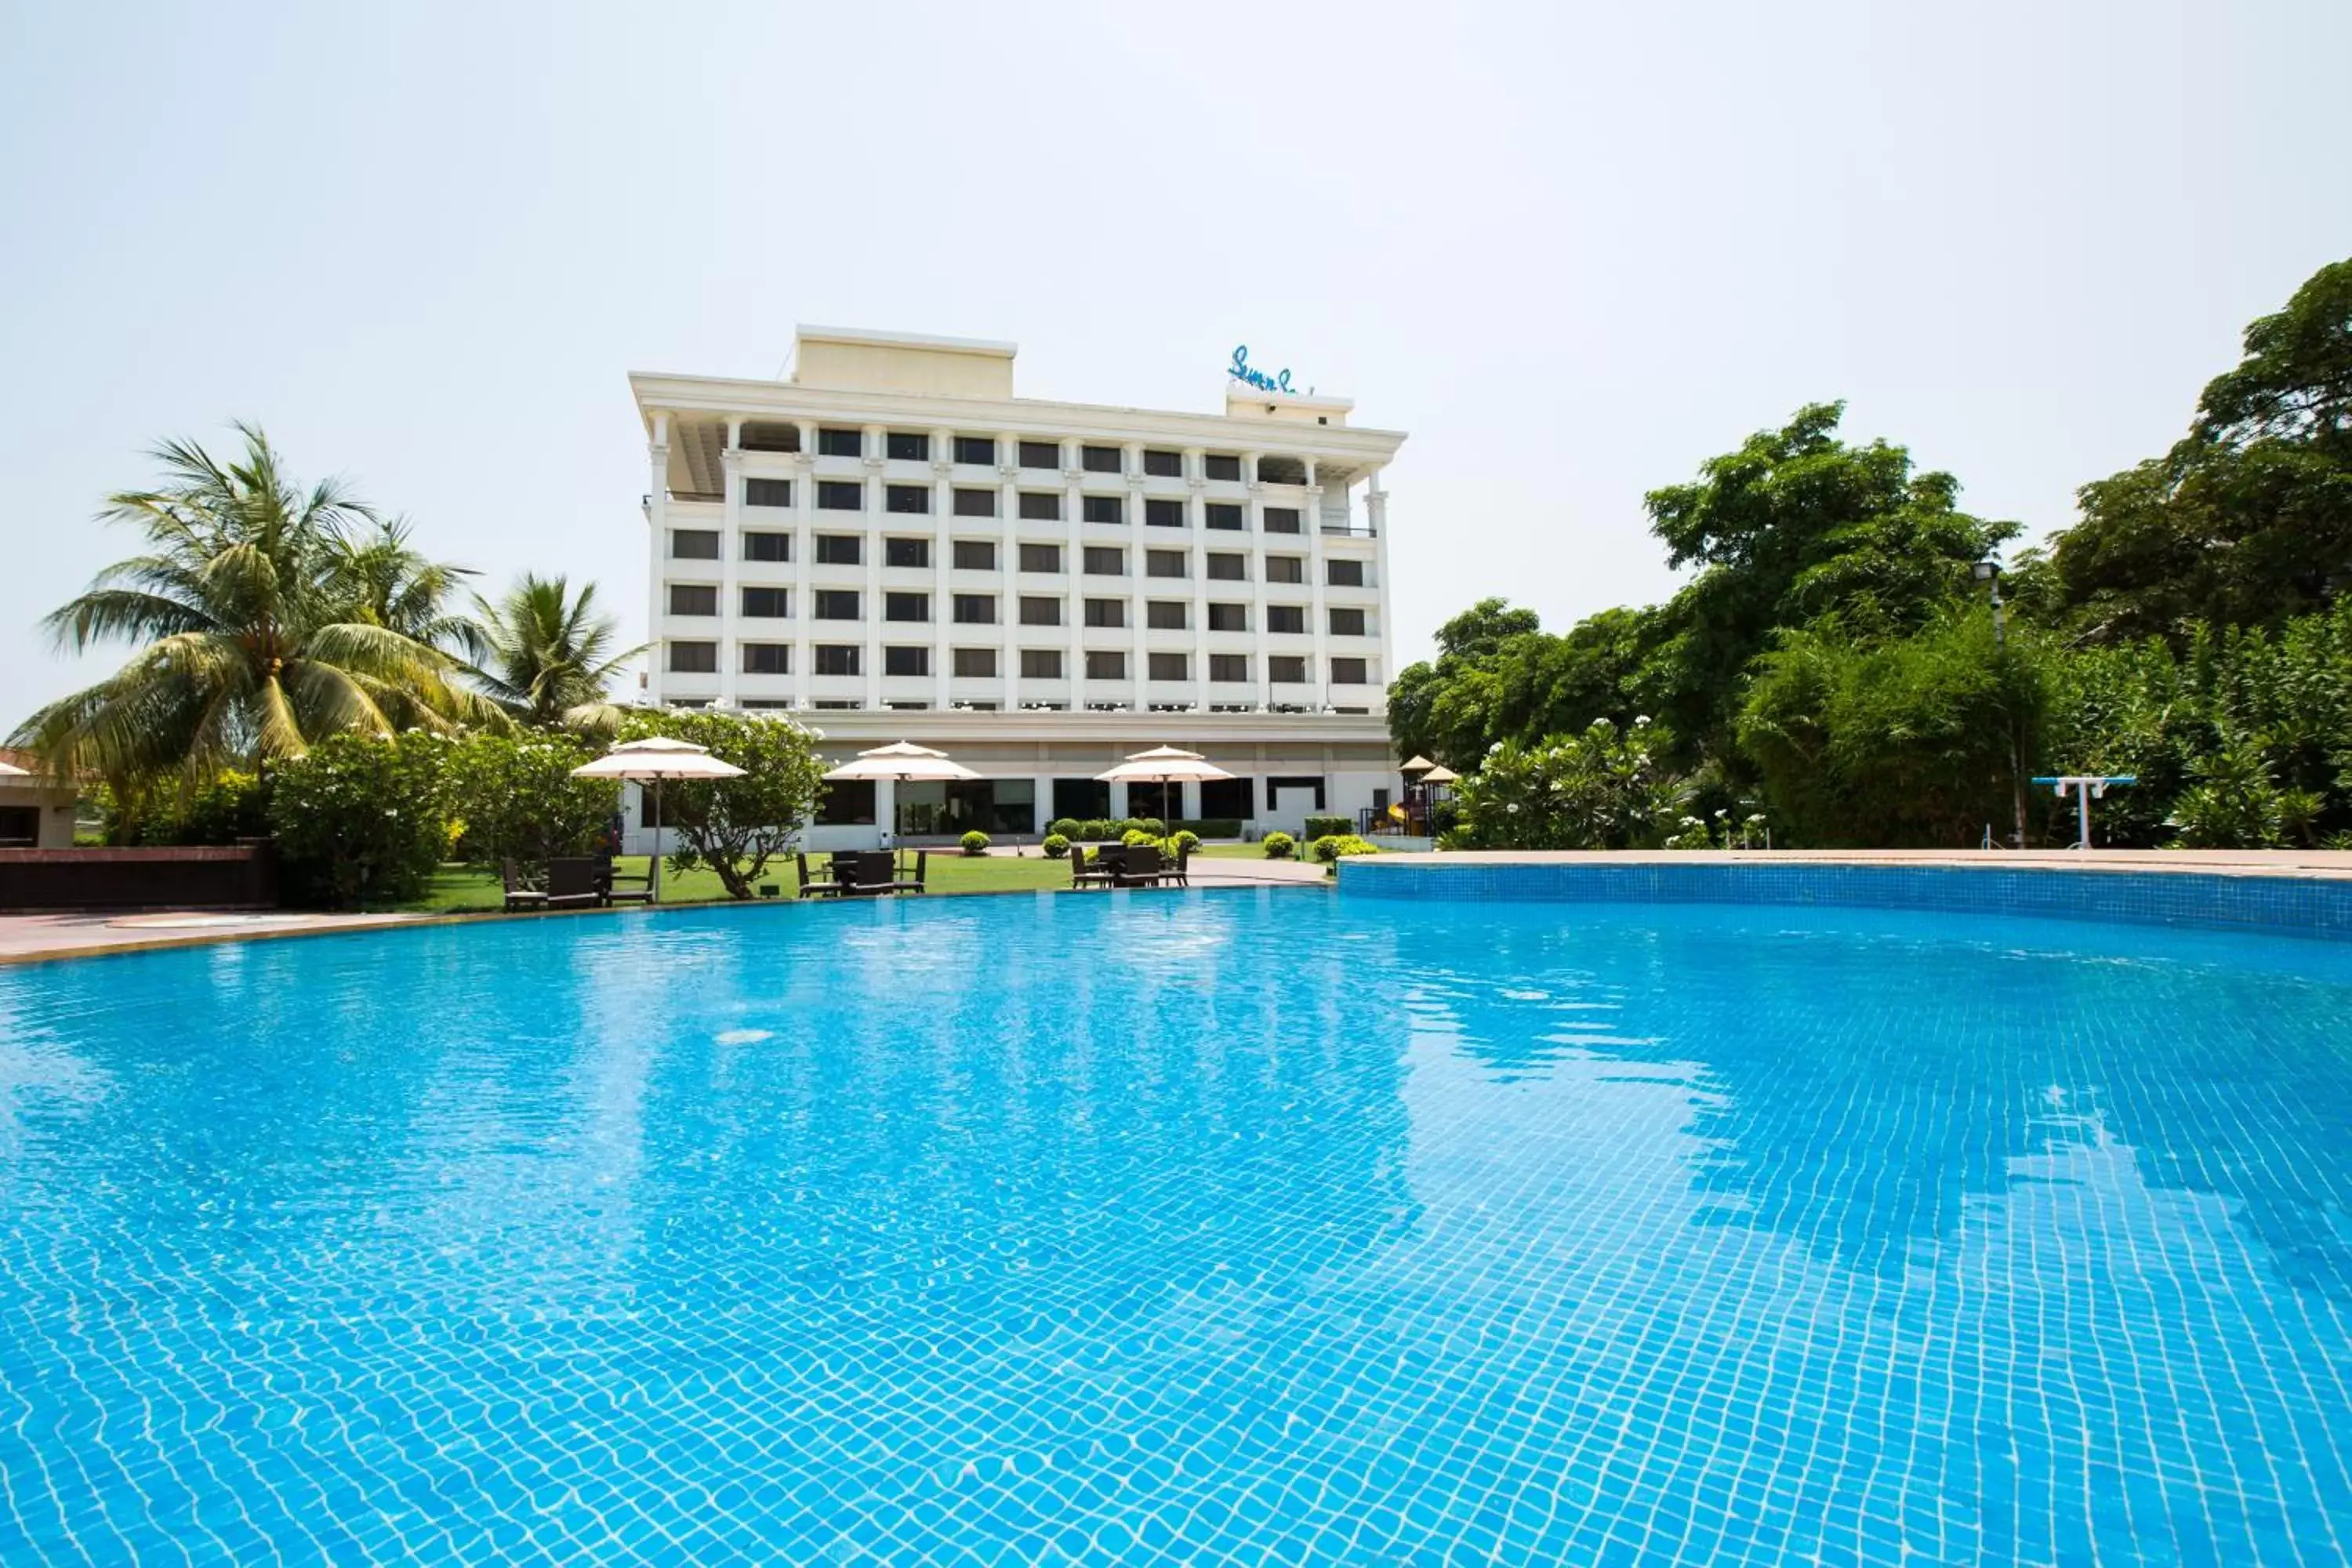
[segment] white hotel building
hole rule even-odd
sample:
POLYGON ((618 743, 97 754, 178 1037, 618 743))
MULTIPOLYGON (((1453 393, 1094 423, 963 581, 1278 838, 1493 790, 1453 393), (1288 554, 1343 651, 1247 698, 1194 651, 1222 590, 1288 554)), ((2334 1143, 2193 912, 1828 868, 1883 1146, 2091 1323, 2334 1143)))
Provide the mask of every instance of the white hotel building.
POLYGON ((1260 390, 1229 377, 1222 414, 1193 414, 1019 399, 1013 395, 1013 344, 801 327, 791 379, 772 382, 641 374, 630 377, 649 443, 650 703, 785 710, 821 731, 829 759, 901 738, 936 746, 985 776, 980 784, 835 789, 808 840, 817 848, 871 845, 894 820, 914 834, 1040 834, 1053 818, 1159 815, 1296 829, 1309 813, 1353 816, 1383 808, 1400 786, 1382 709, 1391 667, 1384 469, 1405 437, 1349 425, 1349 401, 1260 390), (1092 782, 1125 754, 1165 742, 1197 750, 1235 775, 1234 783, 1183 786, 1181 803, 1092 782))

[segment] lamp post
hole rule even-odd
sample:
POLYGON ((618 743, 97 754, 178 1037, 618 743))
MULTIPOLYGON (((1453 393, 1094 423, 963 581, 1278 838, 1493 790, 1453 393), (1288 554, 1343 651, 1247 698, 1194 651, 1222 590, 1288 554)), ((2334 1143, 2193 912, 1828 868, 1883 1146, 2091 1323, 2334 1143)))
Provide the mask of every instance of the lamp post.
MULTIPOLYGON (((2011 714, 2010 724, 2010 741, 2014 819, 2014 846, 2021 851, 2025 846, 2027 810, 2026 784, 2023 771, 2021 736, 2016 718, 2011 714)), ((2005 628, 2002 599, 2000 587, 2000 567, 1996 561, 1986 559, 1972 564, 1972 578, 1987 584, 1997 658, 2005 651, 2005 628)))

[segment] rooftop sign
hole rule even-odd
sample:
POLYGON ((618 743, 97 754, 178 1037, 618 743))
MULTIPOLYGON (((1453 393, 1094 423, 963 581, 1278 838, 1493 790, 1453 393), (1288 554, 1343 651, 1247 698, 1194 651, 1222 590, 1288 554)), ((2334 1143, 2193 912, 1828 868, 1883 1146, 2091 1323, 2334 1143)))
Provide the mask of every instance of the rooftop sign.
POLYGON ((1228 372, 1232 378, 1261 391, 1288 395, 1294 395, 1290 371, 1286 367, 1272 376, 1252 366, 1248 361, 1246 344, 1234 348, 1228 372))

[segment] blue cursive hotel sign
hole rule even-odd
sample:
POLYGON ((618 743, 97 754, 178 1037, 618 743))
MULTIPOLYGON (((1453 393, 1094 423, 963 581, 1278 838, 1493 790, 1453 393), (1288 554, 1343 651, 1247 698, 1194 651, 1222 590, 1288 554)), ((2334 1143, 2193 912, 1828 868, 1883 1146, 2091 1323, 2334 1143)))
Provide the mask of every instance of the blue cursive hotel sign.
POLYGON ((1247 357, 1247 348, 1245 344, 1234 347, 1228 370, 1232 378, 1259 390, 1287 395, 1294 394, 1290 372, 1286 367, 1272 376, 1250 365, 1247 357))

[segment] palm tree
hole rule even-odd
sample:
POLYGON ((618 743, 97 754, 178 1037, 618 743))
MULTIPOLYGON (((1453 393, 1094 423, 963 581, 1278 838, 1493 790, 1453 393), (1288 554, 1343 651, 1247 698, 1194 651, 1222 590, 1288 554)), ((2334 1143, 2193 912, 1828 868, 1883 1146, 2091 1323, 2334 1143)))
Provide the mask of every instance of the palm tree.
POLYGON ((607 688, 623 665, 646 646, 616 650, 617 621, 596 607, 594 584, 584 584, 574 595, 563 576, 543 578, 526 573, 497 604, 477 596, 472 637, 477 648, 474 676, 491 698, 516 719, 538 726, 609 729, 617 721, 620 710, 607 700, 607 688))
POLYGON ((329 592, 350 605, 352 618, 392 629, 420 643, 455 654, 474 651, 472 621, 447 609, 448 603, 475 574, 470 569, 434 561, 410 545, 411 526, 404 518, 377 522, 371 531, 339 535, 329 543, 329 592))
POLYGON ((202 777, 230 764, 265 767, 335 731, 391 732, 397 721, 445 727, 462 720, 503 716, 451 679, 460 667, 447 654, 360 609, 343 561, 354 537, 379 527, 373 512, 336 480, 300 489, 258 427, 239 424, 243 460, 222 464, 194 442, 168 441, 152 453, 165 472, 158 488, 112 495, 100 518, 140 528, 151 548, 100 572, 89 590, 45 618, 59 647, 79 652, 107 640, 146 645, 117 674, 41 709, 20 726, 13 739, 37 751, 48 765, 135 785, 168 776, 202 777))

